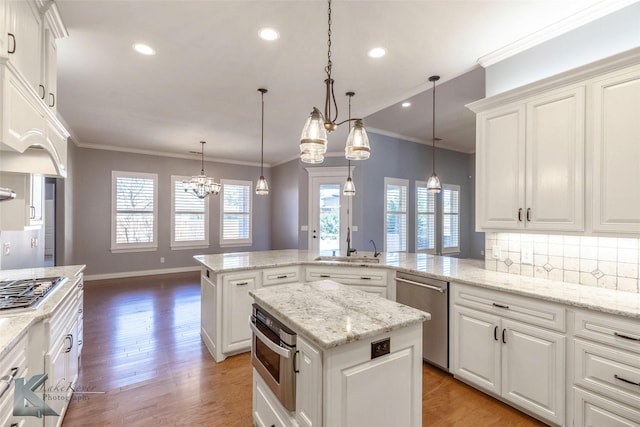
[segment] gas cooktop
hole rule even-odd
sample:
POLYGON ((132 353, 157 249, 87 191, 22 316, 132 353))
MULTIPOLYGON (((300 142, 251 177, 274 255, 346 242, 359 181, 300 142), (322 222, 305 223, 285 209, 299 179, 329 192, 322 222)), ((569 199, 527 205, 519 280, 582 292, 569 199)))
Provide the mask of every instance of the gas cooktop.
POLYGON ((45 278, 39 278, 19 280, 14 280, 0 281, 0 311, 23 308, 36 308, 53 289, 66 280, 64 277, 47 277, 45 278))

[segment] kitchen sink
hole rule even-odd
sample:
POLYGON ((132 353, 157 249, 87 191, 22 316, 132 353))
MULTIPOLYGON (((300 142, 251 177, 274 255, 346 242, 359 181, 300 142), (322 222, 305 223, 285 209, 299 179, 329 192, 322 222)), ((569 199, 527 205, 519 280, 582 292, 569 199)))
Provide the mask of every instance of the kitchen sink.
POLYGON ((380 258, 371 257, 363 256, 349 256, 351 257, 343 256, 319 256, 314 259, 315 261, 338 262, 343 262, 361 264, 380 264, 380 258))

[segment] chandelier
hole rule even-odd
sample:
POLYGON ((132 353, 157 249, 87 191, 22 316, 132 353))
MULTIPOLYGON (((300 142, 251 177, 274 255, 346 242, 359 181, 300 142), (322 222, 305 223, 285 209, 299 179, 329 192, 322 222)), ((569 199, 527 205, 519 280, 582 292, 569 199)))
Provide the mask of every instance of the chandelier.
POLYGON ((436 173, 435 168, 435 153, 436 155, 435 142, 441 140, 435 137, 435 84, 440 78, 438 75, 429 77, 429 81, 433 82, 433 89, 432 130, 432 174, 429 178, 427 182, 427 191, 434 193, 440 193, 442 187, 439 179, 436 173))
POLYGON ((370 157, 370 147, 368 137, 361 118, 356 118, 338 122, 338 110, 334 92, 334 81, 331 74, 332 70, 331 51, 331 29, 332 19, 331 0, 328 0, 328 44, 327 65, 325 69, 327 76, 324 82, 326 87, 324 115, 318 108, 314 107, 302 130, 300 145, 300 155, 302 162, 313 164, 322 163, 327 149, 327 132, 332 132, 340 125, 346 122, 355 122, 349 133, 345 149, 345 158, 352 160, 364 160, 370 157))
POLYGON ((183 182, 183 187, 185 192, 191 192, 196 196, 201 199, 205 198, 211 194, 218 195, 221 189, 221 184, 214 181, 214 177, 206 177, 204 170, 204 147, 205 141, 199 141, 202 145, 201 152, 201 175, 193 176, 188 180, 183 182))
POLYGON ((268 90, 263 88, 259 88, 258 91, 261 92, 262 107, 261 120, 261 170, 259 179, 257 183, 255 191, 257 195, 269 195, 269 189, 268 184, 264 176, 263 171, 264 144, 264 94, 268 92, 268 90))

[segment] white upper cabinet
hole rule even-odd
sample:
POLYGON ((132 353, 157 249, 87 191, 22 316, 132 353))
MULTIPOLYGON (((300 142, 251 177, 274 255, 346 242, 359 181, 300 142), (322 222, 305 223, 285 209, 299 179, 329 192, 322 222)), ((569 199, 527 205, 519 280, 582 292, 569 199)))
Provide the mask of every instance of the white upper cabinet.
POLYGON ((476 200, 478 208, 476 218, 478 229, 516 230, 520 229, 543 230, 579 231, 584 229, 584 122, 585 107, 584 86, 566 90, 561 90, 496 108, 480 113, 477 118, 477 161, 478 183, 476 200))
POLYGON ((591 126, 589 134, 589 144, 593 149, 592 167, 593 171, 592 175, 593 199, 592 204, 593 230, 601 232, 640 233, 640 66, 636 66, 614 72, 592 81, 591 88, 592 107, 591 126))
POLYGON ((41 82, 42 52, 42 18, 35 3, 31 1, 6 1, 7 25, 7 51, 9 62, 28 83, 41 99, 45 99, 45 89, 41 82))

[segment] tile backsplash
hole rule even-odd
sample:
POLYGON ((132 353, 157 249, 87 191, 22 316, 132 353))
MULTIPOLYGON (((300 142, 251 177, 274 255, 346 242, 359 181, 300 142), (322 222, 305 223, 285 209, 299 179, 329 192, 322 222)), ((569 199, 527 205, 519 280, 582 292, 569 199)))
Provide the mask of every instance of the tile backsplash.
POLYGON ((489 270, 542 278, 630 292, 640 293, 639 277, 640 263, 640 239, 581 236, 548 235, 509 233, 486 233, 485 242, 485 268, 489 270))

